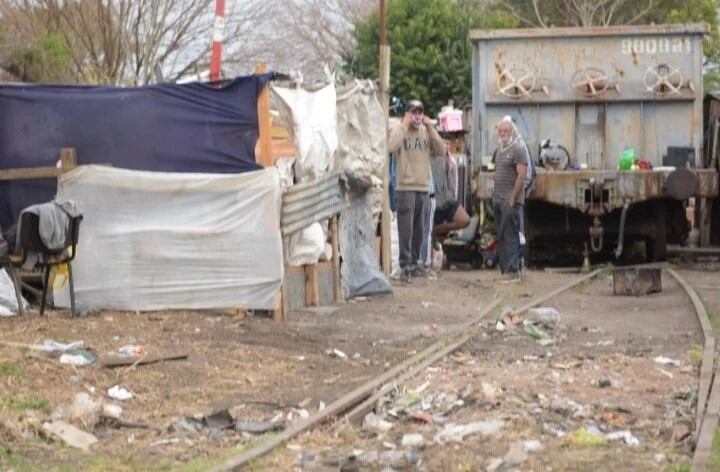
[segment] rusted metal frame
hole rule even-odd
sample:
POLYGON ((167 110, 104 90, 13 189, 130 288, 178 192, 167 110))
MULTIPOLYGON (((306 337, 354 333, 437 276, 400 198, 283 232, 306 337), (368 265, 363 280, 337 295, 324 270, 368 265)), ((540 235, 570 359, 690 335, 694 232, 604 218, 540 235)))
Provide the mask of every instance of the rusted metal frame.
POLYGON ((693 471, 707 471, 712 450, 713 438, 720 414, 720 379, 714 382, 713 377, 717 378, 714 362, 715 350, 715 335, 703 303, 693 288, 674 269, 667 269, 668 273, 678 282, 685 291, 692 303, 703 333, 704 343, 703 356, 701 365, 695 421, 695 431, 696 445, 693 457, 693 471))

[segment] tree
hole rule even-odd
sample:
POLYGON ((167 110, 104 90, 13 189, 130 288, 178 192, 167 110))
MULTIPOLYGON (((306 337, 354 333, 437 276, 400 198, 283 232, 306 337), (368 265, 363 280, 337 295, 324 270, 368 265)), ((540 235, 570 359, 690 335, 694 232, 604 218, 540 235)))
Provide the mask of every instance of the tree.
MULTIPOLYGON (((25 46, 52 37, 70 57, 62 76, 69 74, 75 82, 85 83, 126 84, 146 84, 154 81, 159 74, 172 80, 209 58, 214 8, 214 0, 0 0, 0 25, 5 37, 15 39, 3 52, 3 60, 11 66, 25 46)), ((252 34, 247 25, 260 20, 267 8, 263 0, 237 0, 230 2, 227 17, 226 36, 233 42, 226 49, 226 58, 242 50, 243 40, 252 34)), ((41 74, 32 78, 39 81, 53 81, 54 75, 41 74)), ((42 54, 36 55, 41 60, 45 60, 42 54)))
MULTIPOLYGON (((468 39, 469 29, 484 27, 513 27, 518 23, 505 12, 479 10, 477 1, 450 2, 443 0, 393 0, 389 5, 387 13, 388 38, 391 48, 391 61, 390 94, 408 100, 416 97, 424 102, 428 113, 434 114, 451 99, 459 106, 471 105, 471 46, 468 39)), ((352 55, 346 56, 346 67, 357 76, 378 78, 379 13, 375 12, 365 20, 358 23, 355 30, 357 48, 352 55)))
POLYGON ((633 24, 643 21, 652 12, 660 0, 516 0, 498 0, 498 6, 506 11, 519 21, 522 25, 532 27, 567 26, 607 26, 613 24, 633 24))
POLYGON ((718 12, 720 8, 720 0, 502 0, 498 0, 498 7, 511 15, 522 25, 534 27, 565 26, 606 26, 617 24, 655 23, 657 24, 668 23, 707 22, 710 26, 710 33, 704 39, 704 84, 706 90, 720 88, 720 34, 718 30, 718 12))

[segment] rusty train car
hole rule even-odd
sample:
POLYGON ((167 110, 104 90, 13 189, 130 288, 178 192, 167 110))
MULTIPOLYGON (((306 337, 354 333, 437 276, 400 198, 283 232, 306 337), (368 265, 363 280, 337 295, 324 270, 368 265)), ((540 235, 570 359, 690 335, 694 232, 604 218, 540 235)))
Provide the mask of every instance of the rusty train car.
POLYGON ((526 233, 532 262, 565 257, 573 261, 589 254, 591 259, 634 260, 656 261, 665 259, 667 244, 684 242, 691 228, 686 215, 687 201, 696 198, 701 244, 709 244, 712 201, 718 197, 718 174, 703 152, 703 64, 702 41, 709 28, 705 24, 494 30, 475 30, 469 35, 473 46, 473 101, 471 161, 475 169, 481 168, 474 180, 475 201, 483 204, 491 199, 494 175, 485 168, 496 143, 495 126, 502 117, 510 114, 525 139, 538 170, 526 204, 526 233), (549 138, 566 157, 541 163, 541 144, 549 138), (643 169, 618 170, 622 154, 631 151, 643 169))

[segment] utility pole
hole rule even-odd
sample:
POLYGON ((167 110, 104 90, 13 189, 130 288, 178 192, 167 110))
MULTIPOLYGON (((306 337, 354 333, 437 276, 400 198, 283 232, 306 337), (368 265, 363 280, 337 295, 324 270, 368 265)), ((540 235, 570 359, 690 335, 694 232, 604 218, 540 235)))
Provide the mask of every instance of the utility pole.
POLYGON ((391 51, 387 41, 386 8, 386 4, 390 0, 380 0, 379 25, 379 67, 380 89, 380 100, 384 112, 385 122, 386 143, 384 156, 383 177, 383 193, 381 219, 381 265, 384 273, 389 276, 392 270, 391 249, 391 220, 392 216, 389 203, 389 153, 387 147, 389 108, 390 57, 391 51))
POLYGON ((209 79, 211 82, 220 80, 221 59, 222 49, 222 43, 224 38, 225 22, 225 0, 215 0, 215 13, 213 29, 213 34, 212 51, 210 69, 210 75, 209 79))

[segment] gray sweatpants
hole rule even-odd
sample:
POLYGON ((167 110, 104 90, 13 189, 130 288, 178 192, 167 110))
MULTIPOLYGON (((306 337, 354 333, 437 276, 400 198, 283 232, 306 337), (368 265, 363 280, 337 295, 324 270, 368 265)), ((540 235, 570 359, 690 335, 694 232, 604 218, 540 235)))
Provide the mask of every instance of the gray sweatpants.
POLYGON ((397 218, 399 242, 399 261, 401 269, 412 269, 421 259, 421 252, 423 245, 423 239, 428 238, 424 231, 427 229, 426 222, 427 210, 430 205, 430 200, 428 192, 405 191, 397 191, 397 218))
POLYGON ((502 273, 514 273, 520 271, 519 256, 519 248, 520 214, 519 210, 522 206, 516 205, 513 209, 506 200, 493 200, 493 212, 497 234, 499 241, 499 265, 502 273))

